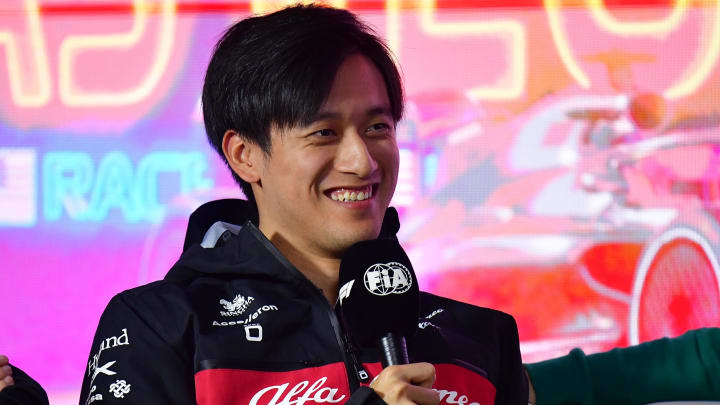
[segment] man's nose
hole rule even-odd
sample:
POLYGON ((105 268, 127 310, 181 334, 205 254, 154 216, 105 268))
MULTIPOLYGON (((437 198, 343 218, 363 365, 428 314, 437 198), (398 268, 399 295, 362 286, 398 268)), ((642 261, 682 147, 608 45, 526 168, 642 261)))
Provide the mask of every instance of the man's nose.
POLYGON ((377 170, 378 165, 367 143, 367 139, 362 135, 354 131, 347 131, 342 138, 337 151, 335 166, 338 171, 355 175, 362 178, 368 177, 377 170))

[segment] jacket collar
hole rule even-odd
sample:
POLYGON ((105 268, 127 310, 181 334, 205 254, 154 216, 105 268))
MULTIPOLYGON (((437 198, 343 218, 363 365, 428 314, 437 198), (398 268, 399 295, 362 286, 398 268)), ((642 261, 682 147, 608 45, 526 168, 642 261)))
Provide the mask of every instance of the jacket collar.
MULTIPOLYGON (((257 211, 254 205, 245 200, 239 199, 222 199, 208 202, 200 206, 190 215, 189 222, 184 242, 183 251, 185 251, 194 244, 200 244, 208 231, 216 222, 223 222, 229 224, 244 226, 248 221, 257 227, 258 222, 257 211)), ((395 208, 389 207, 386 211, 380 233, 380 237, 395 237, 400 227, 398 214, 395 208)))
MULTIPOLYGON (((274 246, 257 227, 257 212, 254 206, 245 200, 235 199, 225 199, 208 202, 202 205, 191 214, 185 238, 182 256, 165 277, 166 280, 178 281, 191 279, 206 274, 228 274, 260 275, 299 280, 305 278, 274 246), (209 250, 203 241, 209 232, 216 232, 218 222, 224 223, 226 231, 214 236, 215 240, 222 238, 223 244, 210 243, 214 248, 209 250)), ((379 238, 395 238, 400 226, 397 211, 391 207, 386 210, 379 238)))

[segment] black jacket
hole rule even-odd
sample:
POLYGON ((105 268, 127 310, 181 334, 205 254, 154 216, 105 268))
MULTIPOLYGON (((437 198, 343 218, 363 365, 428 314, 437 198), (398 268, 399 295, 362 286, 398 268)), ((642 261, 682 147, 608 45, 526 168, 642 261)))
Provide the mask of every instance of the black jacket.
POLYGON ((37 382, 17 367, 11 364, 14 385, 6 387, 0 392, 0 405, 48 405, 48 398, 46 393, 39 383, 37 382))
MULTIPOLYGON (((101 318, 92 347, 83 383, 80 404, 99 403, 178 404, 300 405, 308 403, 384 404, 382 400, 366 386, 381 370, 379 353, 373 348, 355 348, 345 336, 333 308, 318 289, 294 267, 250 221, 223 233, 220 223, 208 231, 209 224, 234 216, 231 222, 238 223, 248 212, 239 200, 220 200, 203 206, 191 216, 183 254, 163 280, 122 292, 111 300, 101 318)), ((436 365, 436 388, 447 405, 527 404, 527 388, 520 357, 516 324, 511 316, 494 310, 473 306, 421 292, 421 316, 415 336, 408 339, 408 350, 411 362, 428 361, 436 365)), ((399 228, 395 211, 390 209, 383 225, 383 235, 394 234, 399 228)))

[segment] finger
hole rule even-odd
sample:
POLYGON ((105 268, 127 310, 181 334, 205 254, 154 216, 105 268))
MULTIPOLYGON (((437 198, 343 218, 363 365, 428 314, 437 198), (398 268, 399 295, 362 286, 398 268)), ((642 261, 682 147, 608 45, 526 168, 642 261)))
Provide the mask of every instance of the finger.
POLYGON ((1 380, 0 381, 0 391, 9 386, 10 386, 14 385, 14 381, 12 377, 11 376, 7 376, 1 380))
POLYGON ((0 366, 3 366, 8 364, 9 362, 9 360, 7 356, 5 355, 0 355, 0 366))
POLYGON ((374 385, 378 379, 379 376, 375 376, 371 382, 370 381, 369 387, 372 388, 376 385, 374 385))
POLYGON ((5 365, 1 367, 0 368, 0 379, 1 379, 7 376, 11 376, 12 374, 12 369, 9 365, 5 365))
POLYGON ((439 404, 440 400, 438 392, 432 389, 420 386, 409 386, 406 391, 407 399, 418 405, 435 405, 439 404))
POLYGON ((435 391, 430 388, 435 380, 435 371, 434 366, 428 363, 414 363, 412 364, 390 366, 384 369, 370 385, 384 401, 390 404, 410 404, 415 403, 423 405, 436 405, 439 399, 435 391))
POLYGON ((533 404, 534 405, 536 402, 536 396, 533 384, 531 378, 530 378, 526 368, 524 366, 523 368, 528 383, 529 391, 529 395, 528 400, 529 404, 533 404))
POLYGON ((408 365, 413 367, 406 369, 407 376, 409 381, 413 384, 427 388, 431 388, 435 381, 436 372, 433 365, 429 363, 416 363, 408 365))

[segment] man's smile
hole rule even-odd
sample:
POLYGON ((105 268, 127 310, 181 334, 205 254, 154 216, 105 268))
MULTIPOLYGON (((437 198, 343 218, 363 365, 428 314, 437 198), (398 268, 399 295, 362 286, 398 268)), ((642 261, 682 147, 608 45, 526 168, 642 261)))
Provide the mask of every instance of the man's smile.
POLYGON ((374 192, 378 185, 377 183, 373 184, 369 184, 364 186, 357 186, 353 187, 349 186, 344 186, 330 189, 325 191, 325 195, 331 198, 332 200, 340 202, 351 203, 364 201, 372 199, 374 192))

